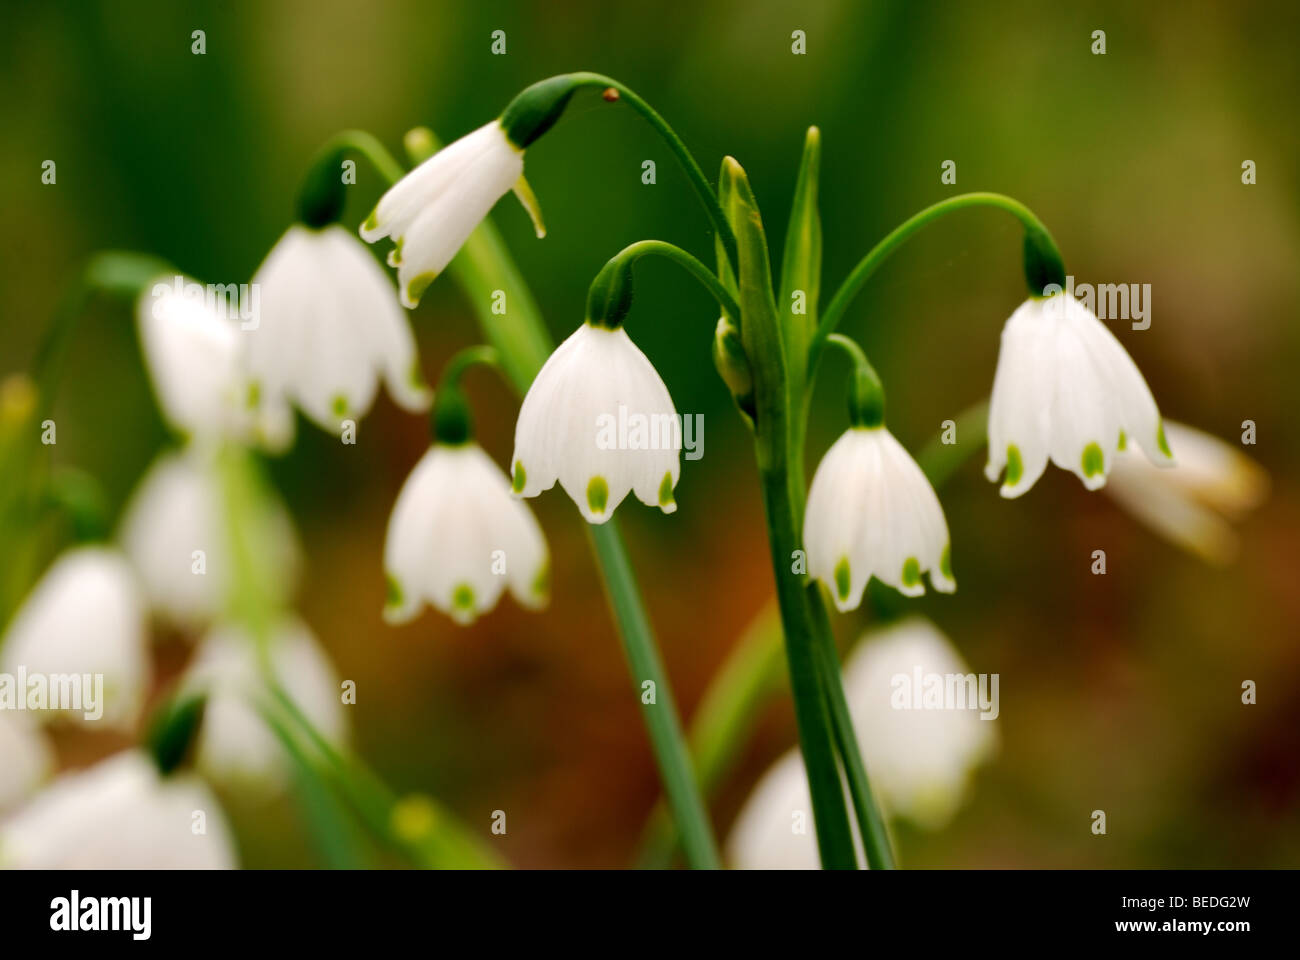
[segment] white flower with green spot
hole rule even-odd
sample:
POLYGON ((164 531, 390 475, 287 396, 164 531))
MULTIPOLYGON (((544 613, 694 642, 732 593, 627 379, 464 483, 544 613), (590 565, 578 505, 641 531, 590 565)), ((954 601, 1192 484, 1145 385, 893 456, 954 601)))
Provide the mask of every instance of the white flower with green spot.
POLYGON ((546 604, 549 590, 549 557, 542 529, 528 507, 512 498, 507 476, 477 444, 469 441, 457 444, 435 443, 418 463, 400 490, 388 524, 384 556, 389 594, 383 617, 391 624, 405 623, 418 615, 424 600, 464 625, 494 607, 506 587, 520 604, 533 610, 546 604))
POLYGON ((278 242, 252 279, 260 295, 258 324, 245 330, 250 399, 257 408, 264 437, 271 446, 283 447, 293 440, 294 424, 291 406, 295 406, 320 427, 338 434, 345 419, 359 420, 371 409, 381 376, 396 404, 412 413, 427 410, 433 395, 420 374, 415 341, 405 313, 394 299, 392 282, 369 252, 348 232, 335 224, 318 230, 295 224, 278 242))
POLYGON ((1134 440, 1153 463, 1169 467, 1175 463, 1154 398, 1134 362, 1110 330, 1073 296, 1060 292, 1052 297, 1029 299, 1014 312, 1003 330, 989 413, 987 478, 995 482, 1002 476, 1001 496, 1014 498, 1032 488, 1049 461, 1078 475, 1089 491, 1104 486, 1116 454, 1134 440))
POLYGON ((667 388, 648 358, 632 341, 622 326, 611 329, 587 322, 554 351, 530 386, 517 419, 513 465, 513 489, 517 496, 532 497, 552 487, 558 481, 590 523, 605 523, 630 491, 644 503, 670 514, 676 510, 674 492, 680 473, 681 425, 667 388))
POLYGON ((804 528, 809 574, 828 586, 839 611, 857 609, 868 581, 873 576, 910 597, 925 593, 922 574, 928 571, 932 587, 948 594, 955 590, 946 520, 934 490, 915 461, 884 426, 853 426, 836 441, 817 468, 809 493, 804 528))
POLYGON ((538 238, 546 235, 535 200, 523 176, 524 151, 511 142, 497 119, 450 144, 415 168, 385 193, 359 232, 368 244, 389 236, 396 244, 388 256, 389 264, 397 268, 401 300, 405 306, 414 308, 427 288, 449 263, 472 232, 504 194, 513 189, 532 217, 538 238))

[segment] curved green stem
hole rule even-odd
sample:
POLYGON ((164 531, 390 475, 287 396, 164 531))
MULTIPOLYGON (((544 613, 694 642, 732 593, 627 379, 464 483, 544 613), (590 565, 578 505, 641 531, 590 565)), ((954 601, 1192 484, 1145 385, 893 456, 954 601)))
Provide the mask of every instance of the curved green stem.
POLYGON ((1046 227, 1027 206, 1005 195, 986 192, 974 192, 949 198, 923 209, 902 223, 882 239, 861 259, 836 292, 823 314, 810 347, 808 360, 810 375, 815 369, 828 336, 834 331, 853 299, 876 269, 907 239, 926 225, 952 212, 976 206, 992 207, 1013 214, 1026 228, 1026 264, 1027 280, 1034 295, 1043 295, 1043 282, 1064 282, 1063 274, 1058 277, 1060 254, 1046 227))
POLYGON ((395 183, 406 173, 400 164, 376 137, 362 130, 345 130, 335 135, 317 151, 303 180, 299 196, 299 218, 310 227, 317 228, 336 222, 342 214, 345 198, 344 184, 341 173, 342 161, 350 152, 364 157, 389 184, 395 183))
POLYGON ((606 99, 623 101, 649 123, 665 142, 680 164, 723 243, 734 269, 737 260, 735 236, 716 196, 699 165, 685 144, 663 117, 632 89, 616 79, 597 73, 582 71, 552 77, 532 85, 517 96, 502 114, 502 123, 509 135, 517 123, 528 130, 518 145, 524 147, 556 122, 574 91, 583 88, 596 87, 614 91, 615 96, 606 95, 606 99))
POLYGON ((681 266, 704 286, 733 321, 739 322, 740 309, 735 299, 708 267, 693 255, 670 243, 658 240, 643 240, 629 245, 612 257, 603 267, 591 284, 588 298, 587 319, 601 325, 614 327, 622 323, 632 298, 632 267, 641 256, 654 255, 661 256, 681 266))
POLYGON ((849 358, 853 366, 848 392, 848 409, 850 422, 854 426, 876 427, 883 423, 884 409, 884 392, 881 380, 859 344, 851 338, 838 333, 828 335, 827 344, 841 349, 849 358))

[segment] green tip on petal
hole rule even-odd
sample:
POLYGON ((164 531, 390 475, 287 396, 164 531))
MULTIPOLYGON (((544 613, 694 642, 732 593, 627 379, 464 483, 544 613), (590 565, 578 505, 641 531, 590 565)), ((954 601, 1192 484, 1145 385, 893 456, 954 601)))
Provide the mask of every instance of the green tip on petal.
POLYGON ((1157 429, 1157 445, 1161 452, 1167 457, 1172 459, 1173 455, 1167 441, 1163 424, 1163 420, 1161 420, 1157 429))
POLYGON ((404 602, 404 592, 400 583, 396 578, 390 574, 386 576, 386 595, 385 606, 389 608, 398 608, 402 606, 404 602))
POLYGON ((1081 465, 1085 478, 1104 473, 1104 455, 1100 447, 1096 442, 1091 442, 1084 448, 1081 459, 1081 465))
POLYGON ((1023 462, 1019 449, 1014 445, 1008 445, 1006 453, 1006 462, 1005 485, 1009 487, 1013 487, 1018 484, 1023 475, 1023 462))
POLYGON ((902 569, 901 579, 904 586, 911 587, 918 585, 921 581, 921 572, 918 558, 913 557, 909 557, 905 562, 902 569))
POLYGON ((522 492, 526 485, 526 471, 521 461, 515 461, 512 479, 512 490, 517 494, 522 492))
POLYGON ((851 582, 851 570, 848 556, 842 556, 834 570, 834 577, 837 596, 841 601, 847 600, 850 592, 851 582))
POLYGON ((587 493, 588 506, 593 514, 603 514, 608 501, 608 484, 602 476, 593 476, 588 484, 587 493))
POLYGON ((1124 430, 1121 429, 1119 433, 1117 448, 1121 452, 1126 450, 1127 446, 1127 436, 1124 430))
POLYGON ((407 286, 406 292, 408 300, 413 303, 418 303, 423 295, 438 276, 437 272, 426 272, 413 278, 407 286))
POLYGON ((377 208, 374 208, 362 225, 362 231, 371 232, 378 228, 377 208))
POLYGON ((248 385, 247 396, 247 406, 251 409, 255 409, 260 406, 261 394, 261 386, 259 381, 250 381, 248 385))
POLYGON ((530 585, 530 590, 534 596, 544 599, 549 595, 550 587, 550 569, 548 563, 543 562, 533 579, 530 585))
POLYGON ((664 508, 675 505, 671 472, 666 472, 664 476, 659 489, 658 498, 659 505, 664 508))
POLYGON ((331 403, 331 408, 334 415, 338 418, 342 419, 348 414, 348 403, 345 395, 339 394, 334 397, 331 403))
POLYGON ((952 570, 950 544, 944 547, 940 561, 940 571, 945 578, 951 581, 955 580, 952 570))
POLYGON ((452 606, 454 610, 472 613, 474 609, 475 595, 473 588, 467 584, 461 584, 454 589, 452 599, 452 606))
POLYGON ((404 237, 398 238, 394 246, 387 256, 387 261, 390 266, 397 267, 402 263, 402 251, 404 243, 404 237))

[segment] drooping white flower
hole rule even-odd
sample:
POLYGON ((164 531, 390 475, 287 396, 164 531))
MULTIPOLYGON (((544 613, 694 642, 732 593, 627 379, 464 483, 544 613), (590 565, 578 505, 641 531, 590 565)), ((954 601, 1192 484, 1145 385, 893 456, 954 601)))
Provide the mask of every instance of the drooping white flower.
POLYGON ((680 474, 681 425, 668 390, 652 364, 621 327, 611 330, 585 322, 553 352, 531 385, 521 407, 516 427, 512 485, 515 494, 530 498, 553 486, 557 479, 590 523, 605 523, 630 490, 644 503, 672 514, 677 508, 673 493, 680 474))
MULTIPOLYGON (((925 707, 926 678, 938 675, 941 688, 970 676, 956 649, 930 622, 917 617, 868 633, 850 656, 844 672, 844 683, 855 732, 872 787, 886 817, 904 818, 925 829, 936 830, 945 826, 965 799, 972 770, 993 756, 998 742, 993 720, 981 719, 979 708, 959 708, 945 701, 925 707), (904 701, 903 689, 921 699, 904 701)), ((738 815, 728 839, 727 852, 730 865, 743 869, 817 869, 819 864, 809 788, 802 758, 797 748, 783 755, 759 780, 738 815)), ((856 824, 851 822, 860 865, 866 862, 856 824)))
POLYGON ((1110 330, 1073 296, 1062 292, 1048 298, 1030 298, 1015 311, 1004 328, 991 399, 988 424, 989 457, 985 475, 995 483, 1005 467, 1001 495, 1010 498, 1024 493, 1039 479, 1049 459, 1059 467, 1076 473, 1090 491, 1103 486, 1116 454, 1130 440, 1135 441, 1155 464, 1172 465, 1174 461, 1154 398, 1134 362, 1110 330))
POLYGON ((79 722, 132 731, 138 718, 149 681, 150 667, 147 655, 144 606, 129 563, 119 552, 103 547, 79 547, 64 553, 42 577, 12 620, 0 649, 0 663, 4 672, 16 676, 21 669, 28 679, 27 702, 32 703, 33 676, 44 677, 48 688, 45 707, 37 716, 49 718, 60 705, 59 714, 79 722), (85 678, 88 674, 93 687, 102 674, 102 702, 90 705, 85 678), (63 702, 64 695, 71 697, 71 679, 66 684, 60 679, 75 676, 81 692, 81 706, 63 702), (57 688, 60 704, 54 704, 57 688))
POLYGON ((831 590, 837 610, 846 611, 857 608, 871 575, 911 597, 925 593, 921 575, 928 570, 932 587, 942 592, 954 592, 946 520, 934 490, 914 460, 885 427, 851 427, 832 446, 818 466, 809 492, 804 528, 809 574, 823 582, 831 590))
MULTIPOLYGON (((796 747, 783 755, 759 779, 734 822, 726 844, 727 861, 732 868, 747 870, 813 870, 821 867, 810 790, 801 752, 796 747)), ((867 861, 857 824, 851 818, 850 822, 858 864, 864 867, 867 861)), ((852 809, 846 790, 846 808, 852 809)))
POLYGON ((61 775, 6 821, 0 822, 0 867, 23 869, 233 869, 236 865, 236 853, 228 825, 214 795, 198 778, 183 773, 162 778, 149 755, 139 749, 121 752, 86 769, 61 775))
POLYGON ((137 306, 138 329, 146 365, 164 421, 180 434, 206 441, 230 438, 245 440, 251 436, 252 419, 247 408, 239 321, 226 314, 224 298, 207 292, 203 286, 179 276, 173 283, 162 279, 140 297, 137 306))
POLYGON ((1164 422, 1170 444, 1179 451, 1178 464, 1172 469, 1160 469, 1129 449, 1120 449, 1105 490, 1113 499, 1158 534, 1212 564, 1221 565, 1232 561, 1239 548, 1239 539, 1229 521, 1237 520, 1264 501, 1270 486, 1267 472, 1238 448, 1201 431, 1173 421, 1164 422))
POLYGON ((289 405, 296 405, 321 428, 338 433, 343 419, 358 419, 370 411, 381 375, 396 403, 408 411, 426 411, 433 395, 420 374, 415 342, 406 314, 395 300, 392 282, 361 243, 341 226, 331 225, 318 230, 298 224, 290 228, 269 254, 252 281, 261 292, 258 324, 246 332, 250 388, 257 400, 265 431, 272 444, 283 446, 292 438, 294 422, 289 405))
MULTIPOLYGON (((191 629, 208 623, 228 607, 232 587, 231 526, 218 468, 209 450, 190 447, 182 451, 162 453, 146 473, 125 508, 120 535, 121 545, 137 571, 149 605, 168 624, 191 629)), ((292 522, 282 502, 268 491, 252 508, 257 514, 241 534, 251 539, 273 575, 265 587, 284 601, 294 588, 300 553, 292 522)))
POLYGON ((996 716, 1000 709, 990 676, 982 688, 948 638, 926 619, 913 617, 869 633, 850 655, 844 667, 844 683, 854 727, 871 781, 889 815, 903 817, 926 829, 939 829, 949 821, 964 799, 970 774, 997 750, 996 716), (983 710, 979 700, 981 689, 992 705, 983 710))
POLYGON ((28 714, 4 708, 0 713, 0 781, 0 814, 24 800, 33 793, 54 767, 54 754, 43 732, 28 714))
POLYGON ((462 624, 493 608, 506 586, 521 605, 534 609, 545 604, 549 587, 549 559, 543 532, 528 506, 512 498, 508 478, 476 443, 435 444, 421 458, 399 492, 387 528, 384 561, 390 595, 383 615, 389 623, 404 623, 416 616, 426 601, 462 624))
MULTIPOLYGON (((284 785, 290 768, 283 748, 256 709, 251 698, 264 689, 255 641, 240 628, 224 626, 215 628, 204 639, 185 677, 187 687, 208 692, 196 753, 196 766, 215 781, 253 788, 276 789, 284 785)), ((318 731, 331 743, 342 744, 346 738, 346 724, 338 675, 311 630, 294 617, 278 623, 269 636, 269 660, 276 681, 318 731)))
POLYGON ((424 291, 448 264, 478 224, 504 194, 513 188, 532 216, 538 237, 545 235, 533 196, 523 179, 523 151, 509 141, 499 121, 494 120, 449 145, 415 168, 385 193, 359 233, 368 244, 389 236, 396 245, 387 258, 390 265, 397 267, 401 301, 406 307, 415 307, 424 291))

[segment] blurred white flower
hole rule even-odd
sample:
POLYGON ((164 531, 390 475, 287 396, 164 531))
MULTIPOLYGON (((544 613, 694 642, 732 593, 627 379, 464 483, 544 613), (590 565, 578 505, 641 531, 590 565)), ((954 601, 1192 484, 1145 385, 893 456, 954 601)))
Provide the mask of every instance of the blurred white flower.
POLYGON ((0 814, 32 794, 54 767, 54 754, 44 734, 29 715, 12 710, 0 710, 0 814))
MULTIPOLYGON (((197 744, 196 766, 214 781, 248 788, 279 789, 287 782, 289 757, 250 699, 264 689, 255 640, 240 628, 224 626, 213 629, 202 642, 185 678, 186 688, 207 691, 208 696, 197 744)), ((324 739, 336 744, 345 742, 347 730, 338 675, 316 638, 302 621, 292 618, 281 621, 270 633, 268 654, 273 676, 324 739)))
POLYGON ((430 447, 405 482, 394 505, 387 529, 384 563, 390 591, 384 619, 395 624, 415 618, 425 600, 460 623, 467 623, 494 607, 506 586, 521 605, 534 609, 546 604, 549 582, 548 551, 540 525, 526 505, 512 498, 508 478, 479 446, 473 441, 454 445, 439 442, 430 447))
POLYGON ((1006 469, 1000 494, 1009 498, 1023 494, 1038 480, 1048 460, 1077 474, 1089 491, 1103 487, 1117 451, 1132 439, 1155 464, 1172 465, 1174 461, 1154 398, 1136 365, 1109 329, 1084 305, 1068 293, 1060 293, 1050 297, 1029 299, 1014 312, 1004 328, 991 399, 988 424, 989 457, 985 473, 994 482, 1006 469))
POLYGON ((189 294, 177 290, 187 281, 180 277, 181 283, 169 283, 162 279, 140 297, 137 307, 138 329, 146 366, 163 419, 175 432, 207 442, 227 438, 246 440, 251 436, 252 419, 248 410, 239 324, 219 305, 225 301, 205 294, 205 288, 188 280, 189 294))
MULTIPOLYGON (((896 709, 895 695, 904 677, 911 681, 918 675, 967 676, 967 667, 946 637, 928 620, 913 618, 868 633, 850 655, 844 671, 845 693, 872 789, 887 816, 904 818, 925 829, 936 830, 946 825, 964 800, 971 772, 995 753, 998 740, 993 721, 982 719, 978 709, 896 709)), ((785 754, 760 780, 738 816, 728 841, 728 857, 733 866, 750 869, 816 868, 819 864, 807 778, 798 749, 785 754)), ((859 863, 866 862, 854 823, 859 863)))
POLYGON ((251 394, 258 404, 263 433, 274 447, 286 446, 293 438, 294 421, 290 404, 296 405, 317 425, 337 434, 344 419, 360 419, 371 409, 381 375, 396 403, 408 411, 426 411, 433 395, 420 373, 414 337, 406 315, 395 299, 393 284, 363 245, 345 229, 335 224, 318 230, 297 224, 289 229, 269 254, 252 281, 260 289, 260 317, 257 326, 246 333, 251 394))
MULTIPOLYGON (((727 861, 732 868, 746 870, 809 870, 821 868, 810 791, 801 752, 796 748, 786 753, 759 779, 738 815, 729 835, 726 846, 727 861)), ((849 815, 858 864, 864 867, 867 861, 857 825, 849 815)), ((846 807, 852 810, 846 789, 846 807)))
MULTIPOLYGON (((78 547, 62 554, 36 585, 14 617, 0 648, 0 669, 13 676, 22 668, 27 676, 102 675, 102 715, 98 720, 87 718, 82 709, 69 709, 59 713, 77 722, 99 723, 127 731, 134 730, 150 679, 144 606, 129 563, 118 551, 102 547, 78 547)), ((38 716, 50 716, 54 711, 41 711, 38 716)))
POLYGON ((808 498, 804 528, 809 574, 823 582, 832 593, 836 607, 842 611, 857 609, 871 575, 911 597, 925 593, 921 575, 928 570, 933 588, 951 594, 956 587, 951 568, 948 528, 938 498, 919 466, 885 427, 852 427, 834 443, 816 470, 808 498))
POLYGON ((146 752, 136 749, 119 753, 84 770, 62 774, 11 817, 0 822, 0 867, 23 869, 228 869, 236 866, 236 855, 230 832, 216 799, 200 779, 182 773, 163 779, 146 752))
POLYGON ((450 144, 415 168, 386 192, 359 231, 368 244, 389 236, 396 245, 387 258, 390 265, 397 267, 401 300, 406 307, 415 307, 425 290, 450 262, 472 232, 504 194, 513 188, 533 218, 538 237, 545 235, 535 201, 523 178, 524 151, 511 143, 497 119, 450 144))
POLYGON ((1268 495, 1269 479, 1267 472, 1237 447, 1191 427, 1172 421, 1164 422, 1169 441, 1179 452, 1178 464, 1172 469, 1159 469, 1129 450, 1119 452, 1105 492, 1152 530, 1211 564, 1222 565, 1231 561, 1239 550, 1239 538, 1228 521, 1238 520, 1261 503, 1268 495))
POLYGON ((552 353, 528 390, 518 415, 513 459, 513 490, 518 496, 533 497, 553 486, 557 479, 590 523, 605 523, 630 490, 645 504, 672 514, 676 509, 674 491, 680 472, 681 426, 668 390, 652 364, 621 326, 612 330, 585 322, 552 353))
MULTIPOLYGON (((232 586, 230 538, 231 530, 218 465, 210 451, 191 447, 179 452, 165 452, 156 459, 126 505, 119 540, 137 572, 151 608, 167 622, 179 627, 194 628, 208 623, 228 608, 232 586)), ((257 542, 255 547, 275 574, 269 587, 282 602, 291 594, 299 565, 300 548, 290 517, 282 502, 268 490, 256 505, 256 522, 248 524, 243 534, 257 542)))

